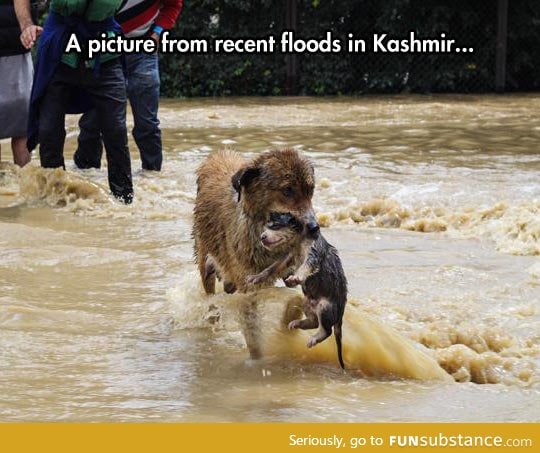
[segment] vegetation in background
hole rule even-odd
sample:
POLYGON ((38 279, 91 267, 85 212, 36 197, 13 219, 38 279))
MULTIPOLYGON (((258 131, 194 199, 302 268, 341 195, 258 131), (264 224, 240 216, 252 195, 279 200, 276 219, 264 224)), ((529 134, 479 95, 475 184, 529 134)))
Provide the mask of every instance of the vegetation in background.
MULTIPOLYGON (((338 0, 298 0, 298 18, 297 35, 303 37, 323 37, 326 30, 332 30, 336 36, 343 38, 349 33, 367 39, 374 33, 384 33, 396 37, 406 37, 409 31, 415 31, 418 37, 432 37, 444 32, 449 37, 457 39, 460 46, 473 46, 474 54, 336 54, 298 55, 297 93, 303 95, 319 95, 414 92, 486 92, 494 89, 497 2, 493 0, 388 0, 383 2, 375 0, 358 0, 353 2, 338 0)), ((285 77, 285 56, 278 52, 273 55, 161 55, 162 91, 165 96, 284 95, 285 77)), ((285 1, 255 0, 186 0, 182 16, 172 34, 181 37, 258 37, 270 34, 280 35, 285 23, 285 1)), ((540 88, 540 4, 537 0, 514 0, 509 2, 507 88, 511 90, 532 90, 540 88)))
MULTIPOLYGON (((473 54, 346 54, 298 54, 297 95, 324 95, 417 92, 488 92, 494 90, 497 7, 497 0, 358 0, 354 1, 332 0, 297 0, 298 16, 296 36, 304 38, 323 38, 327 29, 343 40, 349 32, 368 41, 374 33, 387 33, 390 37, 405 38, 411 30, 420 38, 434 37, 444 33, 450 38, 456 39, 459 46, 474 47, 473 54)), ((279 52, 270 55, 224 54, 190 55, 171 54, 160 56, 162 95, 173 97, 249 95, 284 95, 286 82, 285 56, 279 52)), ((190 38, 263 37, 272 34, 278 37, 285 28, 286 1, 256 0, 185 0, 182 14, 171 36, 190 38)), ((540 90, 540 0, 510 0, 508 15, 507 91, 540 90)))

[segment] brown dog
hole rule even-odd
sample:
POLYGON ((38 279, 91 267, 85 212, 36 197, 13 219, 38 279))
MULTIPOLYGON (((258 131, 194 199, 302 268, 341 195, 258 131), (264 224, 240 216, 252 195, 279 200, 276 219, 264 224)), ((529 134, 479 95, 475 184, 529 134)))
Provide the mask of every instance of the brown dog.
MULTIPOLYGON (((195 254, 204 288, 207 294, 214 294, 216 277, 223 278, 225 291, 231 293, 235 291, 246 292, 249 287, 246 281, 247 276, 257 274, 291 251, 291 244, 266 248, 260 238, 271 212, 290 212, 311 231, 317 232, 319 228, 311 203, 315 183, 313 165, 292 148, 267 152, 248 162, 237 153, 230 150, 223 150, 209 156, 197 171, 197 194, 194 212, 194 226, 195 254)), ((301 243, 299 239, 292 250, 299 258, 298 267, 301 263, 301 243)), ((285 278, 295 271, 294 265, 280 273, 276 278, 285 278)), ((254 286, 271 286, 275 279, 254 286)))

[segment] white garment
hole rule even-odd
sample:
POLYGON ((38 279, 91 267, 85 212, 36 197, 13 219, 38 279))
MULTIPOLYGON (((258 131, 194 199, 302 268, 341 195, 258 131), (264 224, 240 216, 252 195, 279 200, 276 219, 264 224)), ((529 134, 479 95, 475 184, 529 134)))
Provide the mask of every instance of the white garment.
POLYGON ((14 137, 24 137, 26 136, 30 98, 33 80, 33 64, 31 54, 32 53, 28 52, 23 54, 4 57, 0 57, 0 139, 14 137))

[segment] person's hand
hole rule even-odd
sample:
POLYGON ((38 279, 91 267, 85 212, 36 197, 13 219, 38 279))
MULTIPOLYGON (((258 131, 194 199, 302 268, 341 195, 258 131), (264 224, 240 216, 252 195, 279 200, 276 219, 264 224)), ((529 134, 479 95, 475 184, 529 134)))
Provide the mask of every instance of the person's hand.
POLYGON ((23 45, 26 49, 30 49, 34 44, 42 32, 43 28, 34 24, 26 26, 21 32, 20 39, 23 45))
POLYGON ((149 36, 158 44, 159 44, 159 40, 160 40, 159 34, 158 34, 154 32, 149 36))

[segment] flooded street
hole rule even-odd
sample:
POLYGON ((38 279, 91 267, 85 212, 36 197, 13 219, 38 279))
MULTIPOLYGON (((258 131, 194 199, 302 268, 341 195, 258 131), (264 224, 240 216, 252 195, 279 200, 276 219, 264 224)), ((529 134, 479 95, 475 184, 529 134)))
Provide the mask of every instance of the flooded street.
MULTIPOLYGON (((162 174, 142 172, 136 147, 131 140, 136 201, 128 208, 109 199, 105 169, 79 171, 71 160, 76 144, 76 117, 70 117, 66 150, 68 172, 41 170, 36 161, 21 171, 6 163, 0 164, 0 421, 267 421, 272 422, 333 421, 538 421, 540 417, 540 96, 420 96, 319 99, 301 98, 253 98, 162 101, 161 114, 165 160, 162 174), (283 331, 281 321, 287 305, 298 299, 298 291, 275 287, 250 296, 219 294, 212 298, 203 297, 192 255, 191 225, 195 188, 195 169, 210 152, 229 145, 250 157, 273 147, 293 146, 314 160, 317 184, 313 202, 326 238, 339 249, 351 290, 343 332, 346 373, 338 367, 333 338, 308 352, 305 333, 283 331), (246 297, 256 298, 260 312, 265 355, 260 361, 249 360, 237 315, 246 297)), ((3 142, 4 159, 10 154, 3 142)))

